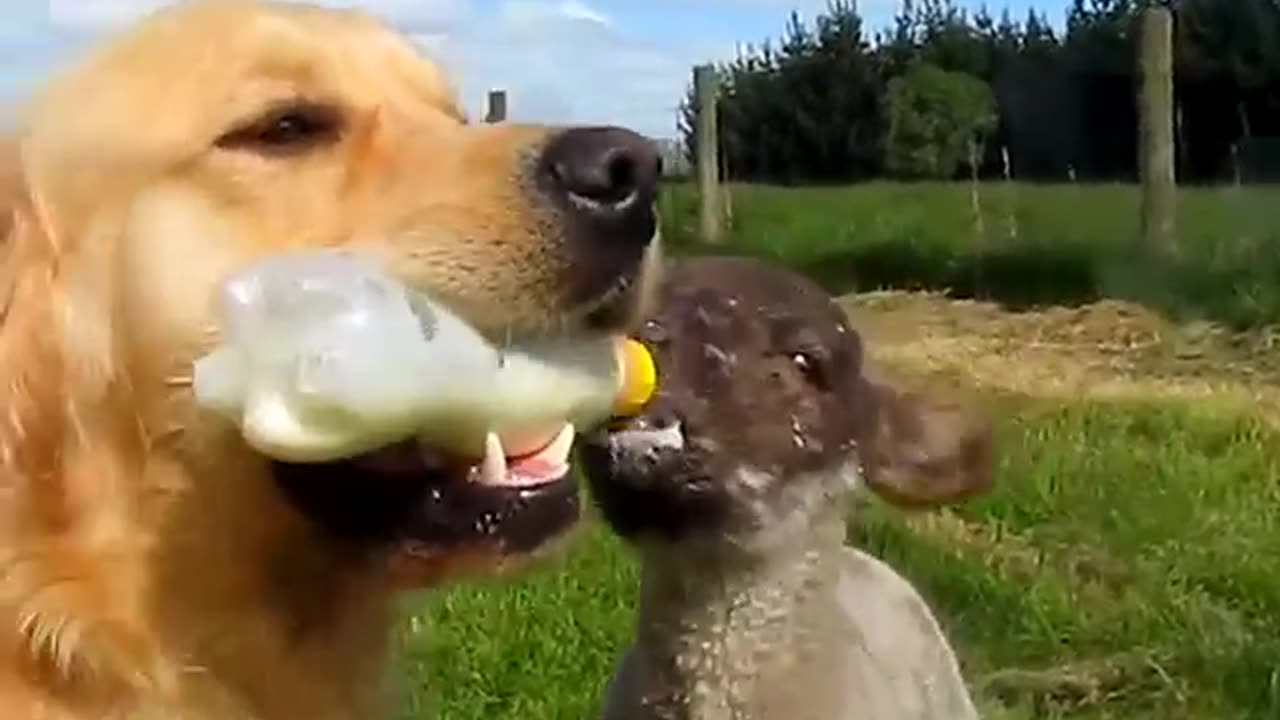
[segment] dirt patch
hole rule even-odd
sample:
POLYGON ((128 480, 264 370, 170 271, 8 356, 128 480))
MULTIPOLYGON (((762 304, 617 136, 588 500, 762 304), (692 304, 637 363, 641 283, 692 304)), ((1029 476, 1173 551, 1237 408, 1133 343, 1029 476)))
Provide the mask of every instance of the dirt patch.
POLYGON ((871 357, 894 375, 926 376, 1041 397, 1153 398, 1214 399, 1215 403, 1254 410, 1280 429, 1280 329, 1239 335, 1208 324, 1177 325, 1138 305, 1110 300, 1076 308, 1056 308, 1035 312, 1009 312, 992 303, 954 300, 936 293, 875 292, 841 298, 841 303, 868 339, 871 357))

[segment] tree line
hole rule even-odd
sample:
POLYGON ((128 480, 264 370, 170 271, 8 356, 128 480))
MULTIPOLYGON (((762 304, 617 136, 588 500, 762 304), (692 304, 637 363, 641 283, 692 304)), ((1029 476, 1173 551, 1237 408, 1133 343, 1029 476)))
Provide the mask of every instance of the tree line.
MULTIPOLYGON (((904 0, 891 29, 868 36, 853 0, 834 0, 809 24, 793 12, 780 37, 752 47, 719 69, 722 84, 718 122, 723 166, 731 179, 783 183, 846 182, 885 177, 904 178, 1006 177, 1037 181, 1127 181, 1137 175, 1137 12, 1154 1, 1171 8, 1175 19, 1175 83, 1177 162, 1180 182, 1280 180, 1280 3, 1275 0, 1072 0, 1062 32, 1055 31, 1043 12, 1031 10, 1025 18, 967 12, 949 0, 904 0)), ((696 105, 691 88, 681 108, 681 138, 690 158, 696 157, 696 105)))

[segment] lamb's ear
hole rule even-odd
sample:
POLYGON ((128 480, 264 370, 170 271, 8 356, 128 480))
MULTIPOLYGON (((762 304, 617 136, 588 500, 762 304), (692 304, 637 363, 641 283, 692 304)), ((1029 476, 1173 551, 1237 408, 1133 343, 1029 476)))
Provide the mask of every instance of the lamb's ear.
POLYGON ((866 484, 878 495, 898 507, 921 508, 956 502, 986 493, 993 484, 993 436, 991 424, 985 416, 963 403, 911 392, 901 392, 884 382, 869 382, 878 412, 871 436, 859 442, 866 484))

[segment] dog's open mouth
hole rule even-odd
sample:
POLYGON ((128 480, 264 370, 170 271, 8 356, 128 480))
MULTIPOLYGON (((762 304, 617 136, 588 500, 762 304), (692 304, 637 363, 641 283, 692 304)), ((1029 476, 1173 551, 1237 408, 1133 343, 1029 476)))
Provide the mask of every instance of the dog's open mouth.
POLYGON ((537 449, 512 454, 495 434, 488 437, 483 458, 454 458, 408 439, 362 455, 326 463, 273 463, 275 479, 291 501, 306 515, 337 539, 360 543, 383 543, 447 551, 470 545, 485 545, 504 555, 530 552, 573 526, 579 517, 578 489, 570 473, 569 456, 576 436, 573 426, 565 425, 537 449))

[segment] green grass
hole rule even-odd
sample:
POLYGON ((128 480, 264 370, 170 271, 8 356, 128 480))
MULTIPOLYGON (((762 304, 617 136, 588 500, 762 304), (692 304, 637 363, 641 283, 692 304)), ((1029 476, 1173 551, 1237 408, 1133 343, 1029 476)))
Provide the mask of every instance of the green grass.
MULTIPOLYGON (((807 272, 836 292, 883 288, 952 290, 957 296, 995 299, 1015 307, 1046 304, 1076 304, 1106 296, 1141 301, 1180 317, 1215 320, 1238 327, 1280 323, 1280 186, 1236 188, 1185 188, 1180 191, 1177 223, 1181 257, 1157 259, 1139 250, 1140 200, 1136 185, 1025 185, 1013 183, 870 183, 851 187, 789 188, 744 185, 732 187, 731 250, 771 258, 807 272)), ((667 185, 661 199, 666 239, 678 250, 696 253, 696 197, 690 185, 667 185)))
MULTIPOLYGON (((864 509, 852 531, 858 543, 890 561, 921 588, 949 630, 980 702, 997 718, 1175 718, 1217 719, 1280 717, 1280 488, 1280 441, 1258 421, 1217 410, 1210 404, 1122 404, 1083 402, 1064 406, 1013 398, 999 428, 1003 458, 994 495, 922 525, 877 504, 864 509)), ((591 717, 614 662, 631 631, 635 569, 627 551, 597 527, 576 542, 567 559, 513 580, 461 587, 427 597, 403 637, 412 699, 404 718, 580 720, 591 717)))
POLYGON ((505 579, 473 583, 425 598, 425 610, 414 610, 404 630, 404 666, 408 675, 408 700, 404 719, 579 720, 591 717, 619 651, 632 627, 633 589, 637 581, 634 564, 617 540, 593 526, 574 542, 570 552, 536 570, 505 579))

